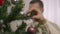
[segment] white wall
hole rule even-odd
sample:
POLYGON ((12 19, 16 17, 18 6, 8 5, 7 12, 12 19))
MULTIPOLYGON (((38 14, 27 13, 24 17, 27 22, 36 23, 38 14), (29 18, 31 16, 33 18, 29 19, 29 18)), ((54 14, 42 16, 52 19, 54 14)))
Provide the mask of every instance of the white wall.
MULTIPOLYGON (((44 4, 44 14, 45 18, 55 23, 59 26, 60 26, 60 14, 59 16, 60 12, 59 13, 60 9, 60 0, 42 0, 44 4)), ((28 9, 29 3, 31 0, 24 0, 25 4, 24 12, 25 11, 28 9)))
POLYGON ((59 13, 60 9, 59 11, 60 7, 60 0, 43 0, 45 8, 45 13, 44 14, 47 19, 55 23, 59 26, 60 26, 60 14, 59 16, 60 12, 59 13))

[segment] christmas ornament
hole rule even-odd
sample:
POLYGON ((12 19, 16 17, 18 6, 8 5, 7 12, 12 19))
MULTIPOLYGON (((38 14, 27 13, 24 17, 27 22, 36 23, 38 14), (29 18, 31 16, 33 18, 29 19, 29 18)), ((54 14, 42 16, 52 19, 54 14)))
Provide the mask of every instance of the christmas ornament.
POLYGON ((19 0, 11 0, 12 3, 16 5, 18 2, 19 4, 19 0))
POLYGON ((4 4, 4 0, 0 0, 0 6, 3 6, 4 4))
POLYGON ((23 15, 25 13, 23 11, 19 13, 23 15))
POLYGON ((3 23, 3 20, 0 20, 0 23, 3 23))
POLYGON ((27 32, 30 34, 34 34, 35 32, 35 28, 32 26, 28 28, 27 32))

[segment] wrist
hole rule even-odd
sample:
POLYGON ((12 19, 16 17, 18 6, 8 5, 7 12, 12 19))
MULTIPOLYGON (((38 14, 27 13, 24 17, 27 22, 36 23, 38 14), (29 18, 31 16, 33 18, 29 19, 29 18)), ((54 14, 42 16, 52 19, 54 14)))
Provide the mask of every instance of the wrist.
POLYGON ((43 17, 42 17, 38 20, 39 24, 41 24, 42 25, 46 23, 47 20, 43 17))

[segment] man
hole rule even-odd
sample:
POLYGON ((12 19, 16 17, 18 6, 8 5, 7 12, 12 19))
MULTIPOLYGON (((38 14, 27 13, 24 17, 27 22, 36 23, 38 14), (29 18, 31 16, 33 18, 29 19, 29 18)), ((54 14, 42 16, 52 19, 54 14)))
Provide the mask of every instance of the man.
POLYGON ((43 33, 48 34, 60 34, 60 32, 59 28, 56 26, 57 25, 45 19, 43 15, 44 9, 43 2, 40 0, 32 0, 30 3, 28 13, 27 11, 27 16, 29 16, 30 15, 32 10, 35 10, 37 14, 33 16, 32 17, 33 21, 34 20, 33 26, 35 23, 39 23, 41 26, 41 27, 37 29, 39 29, 39 33, 36 34, 45 34, 43 33), (43 29, 43 30, 42 31, 42 29, 43 29))

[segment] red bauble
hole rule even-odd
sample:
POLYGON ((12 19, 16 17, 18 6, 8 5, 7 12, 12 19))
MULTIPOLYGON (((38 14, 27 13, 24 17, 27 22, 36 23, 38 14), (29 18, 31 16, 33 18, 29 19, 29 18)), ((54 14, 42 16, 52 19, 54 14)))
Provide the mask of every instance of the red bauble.
POLYGON ((0 0, 0 6, 3 6, 4 4, 4 0, 0 0))
POLYGON ((34 34, 35 32, 35 28, 32 26, 28 28, 28 33, 30 34, 34 34))

